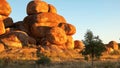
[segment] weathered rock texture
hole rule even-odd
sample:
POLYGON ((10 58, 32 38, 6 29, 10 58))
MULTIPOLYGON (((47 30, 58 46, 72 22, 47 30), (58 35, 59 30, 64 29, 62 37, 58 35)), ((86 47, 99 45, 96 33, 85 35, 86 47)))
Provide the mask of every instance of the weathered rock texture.
POLYGON ((49 8, 47 3, 43 1, 31 1, 27 6, 27 13, 28 15, 37 14, 43 12, 48 12, 48 10, 49 8))
POLYGON ((1 42, 0 44, 0 52, 4 51, 5 49, 3 44, 1 42))
POLYGON ((74 49, 74 41, 72 37, 73 36, 67 36, 67 40, 66 45, 67 49, 74 49))
POLYGON ((10 16, 9 15, 11 12, 11 8, 9 4, 8 4, 6 0, 0 0, 0 15, 6 16, 10 16))
POLYGON ((76 33, 76 28, 71 24, 65 23, 61 23, 57 26, 63 29, 63 31, 64 29, 67 35, 72 35, 76 33))
POLYGON ((52 43, 55 44, 64 44, 67 40, 66 35, 64 30, 58 27, 52 27, 54 28, 50 29, 49 33, 47 35, 48 40, 52 43))
POLYGON ((13 21, 11 17, 8 17, 11 12, 11 10, 10 5, 5 1, 7 0, 0 0, 2 3, 1 5, 0 3, 0 35, 1 35, 0 38, 1 43, 4 44, 5 47, 15 47, 22 48, 23 46, 36 45, 43 47, 44 49, 48 49, 57 50, 74 49, 74 41, 72 37, 72 35, 74 35, 76 31, 76 27, 71 24, 67 23, 67 22, 64 17, 58 14, 56 8, 52 5, 40 0, 38 0, 30 1, 27 6, 26 11, 28 16, 27 16, 22 20, 24 21, 19 21, 15 23, 13 23, 13 21), (1 6, 5 6, 3 7, 1 7, 1 6))
POLYGON ((4 20, 0 20, 0 35, 1 35, 5 33, 5 27, 3 21, 4 20))
POLYGON ((55 13, 57 13, 57 11, 55 7, 53 5, 49 4, 48 5, 49 9, 48 12, 55 13))
POLYGON ((12 31, 8 33, 4 35, 3 34, 0 38, 0 41, 4 44, 6 45, 4 46, 11 47, 17 47, 22 48, 22 46, 27 46, 29 44, 36 44, 36 41, 32 38, 28 36, 25 32, 21 31, 12 31))
POLYGON ((75 49, 84 49, 84 45, 85 46, 83 42, 78 40, 76 40, 74 41, 75 49))
POLYGON ((55 7, 54 6, 43 1, 35 0, 36 1, 31 1, 27 6, 27 12, 28 16, 25 17, 23 21, 24 25, 24 26, 27 31, 26 31, 29 35, 30 36, 34 37, 37 41, 37 44, 44 46, 49 46, 50 48, 53 44, 54 45, 62 49, 74 49, 74 41, 72 37, 72 35, 74 35, 76 31, 75 27, 71 24, 68 24, 63 16, 62 16, 58 14, 57 15, 57 11, 55 7))
POLYGON ((6 31, 5 32, 5 27, 11 26, 13 23, 12 18, 8 17, 9 16, 11 12, 11 8, 9 4, 8 4, 6 0, 0 0, 0 35, 4 34, 6 31))

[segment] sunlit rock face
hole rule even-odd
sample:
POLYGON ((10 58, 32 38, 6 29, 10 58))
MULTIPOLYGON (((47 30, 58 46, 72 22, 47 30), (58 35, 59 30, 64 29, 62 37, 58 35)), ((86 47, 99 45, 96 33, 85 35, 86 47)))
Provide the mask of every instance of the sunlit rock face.
POLYGON ((0 37, 0 41, 2 41, 2 43, 6 45, 8 47, 15 47, 22 48, 23 46, 27 46, 29 44, 36 44, 36 41, 32 38, 28 36, 25 32, 21 31, 12 31, 10 32, 5 34, 1 36, 0 37))
POLYGON ((59 27, 63 29, 66 33, 68 35, 74 35, 76 33, 76 29, 75 26, 71 25, 73 24, 63 23, 59 23, 58 26, 59 27))
POLYGON ((74 49, 74 41, 72 37, 73 36, 67 36, 67 41, 65 45, 66 45, 67 49, 74 49))
POLYGON ((4 45, 1 43, 0 44, 0 52, 4 51, 5 49, 4 45))
POLYGON ((49 9, 48 12, 55 13, 57 13, 57 9, 53 6, 54 5, 48 4, 49 9))
POLYGON ((13 23, 13 21, 11 17, 9 17, 10 12, 11 14, 11 9, 9 4, 5 1, 1 0, 2 1, 6 3, 0 4, 0 6, 0 36, 0 41, 8 47, 17 47, 22 48, 24 46, 28 46, 30 44, 37 45, 42 47, 46 49, 46 48, 50 49, 57 48, 57 50, 62 49, 60 50, 70 49, 74 49, 75 45, 74 46, 74 41, 72 36, 76 33, 76 27, 71 24, 67 23, 66 19, 62 16, 57 13, 57 9, 51 4, 47 4, 49 3, 39 0, 34 0, 29 2, 26 8, 26 10, 27 16, 22 20, 24 21, 19 21, 15 23, 13 23), (2 9, 4 8, 4 14, 3 11, 1 9, 2 9), (2 5, 4 5, 4 7, 2 7, 1 6, 2 5))
POLYGON ((114 52, 113 48, 112 48, 108 46, 106 48, 107 53, 109 54, 114 52))
POLYGON ((37 39, 39 39, 37 42, 40 42, 38 43, 43 45, 42 46, 48 45, 50 48, 50 45, 55 45, 59 47, 60 48, 66 49, 64 48, 73 49, 74 49, 74 41, 72 37, 72 34, 73 36, 76 32, 76 28, 71 24, 67 23, 67 22, 64 17, 58 14, 57 15, 57 11, 55 7, 54 6, 43 1, 38 0, 34 0, 34 1, 29 2, 27 6, 27 12, 28 16, 25 17, 23 21, 24 23, 25 28, 27 29, 27 33, 31 36, 37 39), (45 42, 44 43, 44 44, 40 41, 42 41, 44 40, 40 40, 43 39, 44 39, 45 42))
POLYGON ((41 35, 41 34, 44 35, 46 34, 44 33, 48 31, 50 27, 55 27, 56 26, 61 22, 66 22, 66 20, 64 19, 65 18, 57 14, 53 13, 50 13, 46 12, 48 13, 43 13, 32 15, 28 15, 30 16, 25 17, 24 21, 24 25, 27 30, 28 30, 28 34, 31 34, 35 37, 44 37, 42 36, 41 35), (44 30, 40 29, 42 28, 46 30, 44 30))
POLYGON ((27 13, 28 15, 37 14, 43 12, 48 12, 48 8, 49 10, 48 5, 46 2, 40 1, 38 1, 34 0, 36 1, 31 1, 27 6, 27 13))
POLYGON ((9 4, 6 0, 0 0, 0 35, 4 34, 6 31, 5 32, 5 27, 11 26, 13 23, 12 18, 8 17, 9 16, 11 12, 11 8, 9 4))
POLYGON ((67 40, 66 35, 64 30, 58 27, 53 27, 52 30, 51 28, 49 33, 48 31, 47 37, 50 42, 54 44, 59 44, 57 45, 61 44, 64 44, 67 40))
POLYGON ((40 13, 45 12, 57 13, 57 11, 55 7, 54 6, 43 1, 37 0, 36 0, 29 2, 29 4, 27 6, 27 14, 29 15, 36 14, 40 13))
POLYGON ((0 35, 1 35, 5 33, 5 27, 3 22, 4 21, 0 19, 0 35))
POLYGON ((85 46, 83 42, 78 40, 76 40, 74 41, 75 49, 84 49, 84 45, 85 46))
POLYGON ((118 43, 115 41, 110 41, 108 45, 106 45, 110 47, 114 50, 118 50, 118 43))
POLYGON ((0 0, 0 15, 7 16, 9 16, 11 12, 11 8, 7 1, 5 0, 0 0))
POLYGON ((118 48, 118 43, 115 41, 110 41, 107 45, 106 43, 106 47, 107 53, 112 53, 116 50, 118 50, 119 46, 118 48))

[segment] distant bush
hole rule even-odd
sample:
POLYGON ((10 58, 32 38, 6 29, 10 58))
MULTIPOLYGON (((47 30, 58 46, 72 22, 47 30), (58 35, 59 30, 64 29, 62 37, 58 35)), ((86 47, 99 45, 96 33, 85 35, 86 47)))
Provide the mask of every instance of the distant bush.
POLYGON ((43 54, 39 52, 39 49, 37 52, 37 57, 40 59, 36 60, 36 62, 38 65, 41 64, 48 64, 52 61, 51 60, 48 56, 46 56, 43 54))
POLYGON ((90 57, 90 59, 94 60, 95 59, 100 59, 100 56, 102 56, 102 54, 105 50, 105 46, 102 41, 99 37, 100 36, 94 36, 92 32, 93 31, 87 30, 86 35, 85 33, 84 40, 83 41, 85 45, 85 49, 82 51, 82 55, 86 56, 87 55, 91 56, 90 57))
POLYGON ((49 64, 51 61, 49 57, 45 56, 42 57, 35 62, 38 64, 49 64))

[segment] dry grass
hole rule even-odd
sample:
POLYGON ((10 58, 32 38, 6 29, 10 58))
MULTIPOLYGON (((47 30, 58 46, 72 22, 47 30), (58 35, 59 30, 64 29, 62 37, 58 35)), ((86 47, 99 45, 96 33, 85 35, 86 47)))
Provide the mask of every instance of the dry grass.
POLYGON ((106 54, 100 58, 102 59, 100 60, 94 61, 94 67, 91 66, 91 61, 88 61, 88 62, 84 60, 84 58, 81 54, 77 53, 80 51, 78 50, 63 50, 63 52, 47 51, 46 50, 44 54, 48 56, 52 59, 52 62, 50 64, 42 65, 37 65, 35 62, 35 61, 37 59, 36 54, 35 49, 23 48, 25 49, 15 49, 6 51, 1 53, 0 56, 1 60, 0 58, 0 68, 120 68, 120 60, 117 59, 120 59, 120 55, 106 55, 106 54), (7 59, 7 64, 6 62, 2 62, 7 58, 4 57, 10 57, 8 58, 7 59), (33 59, 35 58, 36 58, 36 59, 33 59))
POLYGON ((88 62, 83 61, 75 62, 76 61, 72 62, 74 61, 62 62, 53 62, 49 64, 45 65, 39 65, 39 66, 34 63, 34 61, 19 61, 19 62, 6 65, 5 64, 5 68, 115 68, 120 68, 120 61, 114 61, 111 60, 107 61, 94 61, 94 66, 93 67, 91 66, 91 62, 90 61, 88 62))

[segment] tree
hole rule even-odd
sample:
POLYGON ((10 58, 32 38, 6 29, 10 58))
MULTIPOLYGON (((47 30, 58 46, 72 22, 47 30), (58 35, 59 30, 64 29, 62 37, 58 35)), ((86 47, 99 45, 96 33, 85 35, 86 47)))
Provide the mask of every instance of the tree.
POLYGON ((88 30, 87 31, 84 37, 85 39, 83 41, 85 45, 85 48, 82 53, 84 56, 89 55, 92 60, 92 61, 96 58, 101 58, 99 57, 103 54, 102 53, 105 49, 104 43, 103 45, 101 38, 100 40, 99 37, 100 36, 94 36, 92 32, 93 31, 88 30))

